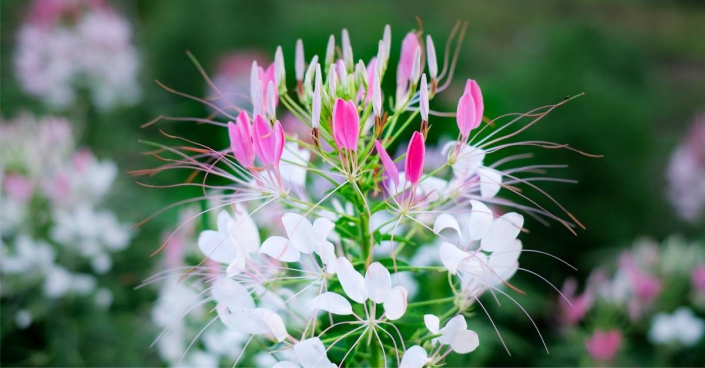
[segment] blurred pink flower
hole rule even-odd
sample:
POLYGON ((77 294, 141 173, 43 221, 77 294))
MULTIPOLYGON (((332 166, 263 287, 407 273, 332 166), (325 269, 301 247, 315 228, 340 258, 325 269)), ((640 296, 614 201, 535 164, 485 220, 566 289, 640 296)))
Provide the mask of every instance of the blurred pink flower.
POLYGON ((705 293, 705 264, 699 264, 693 271, 691 277, 692 285, 698 292, 705 293))
POLYGON ((579 322, 583 318, 593 305, 593 293, 589 290, 584 291, 583 295, 576 295, 577 287, 577 283, 575 279, 571 278, 566 280, 562 288, 562 292, 572 305, 562 298, 559 299, 561 316, 561 322, 566 325, 573 325, 579 322))
POLYGON ((24 202, 28 201, 32 196, 34 188, 34 185, 30 179, 21 175, 15 174, 10 174, 4 176, 2 184, 3 188, 9 197, 19 201, 24 202))
POLYGON ((614 329, 608 331, 596 330, 593 335, 585 341, 585 346, 590 356, 594 361, 601 362, 608 362, 612 360, 622 343, 622 333, 618 330, 614 329))
POLYGON ((691 222, 695 222, 699 220, 705 207, 705 113, 701 113, 695 119, 685 140, 676 148, 671 157, 666 172, 666 178, 668 182, 668 196, 671 203, 675 206, 680 217, 691 222))

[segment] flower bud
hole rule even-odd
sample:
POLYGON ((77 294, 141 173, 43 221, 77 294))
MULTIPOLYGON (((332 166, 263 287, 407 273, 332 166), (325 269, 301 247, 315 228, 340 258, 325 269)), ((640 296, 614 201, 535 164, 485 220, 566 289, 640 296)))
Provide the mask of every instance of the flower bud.
POLYGON ((339 149, 346 149, 357 152, 357 145, 359 138, 360 123, 356 105, 351 101, 345 101, 341 99, 337 99, 333 111, 333 132, 334 138, 339 149))
POLYGON ((428 122, 429 118, 429 102, 428 87, 426 78, 426 74, 424 73, 421 78, 421 82, 419 92, 420 99, 419 103, 420 113, 423 121, 428 122))
POLYGON ((328 68, 335 62, 335 39, 334 35, 330 35, 327 45, 325 56, 325 67, 328 68))
POLYGON ((418 83, 421 73, 422 68, 421 65, 421 49, 422 48, 418 47, 415 52, 411 72, 411 80, 413 85, 416 85, 418 83))
POLYGON ((303 88, 302 101, 309 101, 312 96, 313 90, 313 81, 315 74, 316 66, 320 64, 318 64, 318 56, 314 55, 308 67, 304 76, 303 88))
POLYGON ((353 53, 348 32, 347 29, 342 29, 342 45, 343 59, 348 70, 352 70, 354 66, 353 53))
POLYGON ((267 88, 267 117, 272 121, 276 119, 276 110, 277 100, 276 91, 274 85, 272 81, 270 81, 267 88))
POLYGON ((382 96, 379 75, 376 71, 374 74, 372 88, 372 99, 374 115, 377 117, 381 117, 382 111, 382 96))
POLYGON ((405 176, 412 185, 417 185, 423 173, 423 166, 425 154, 425 145, 422 134, 418 132, 414 132, 408 146, 405 167, 405 176))
POLYGON ((298 39, 296 43, 295 56, 295 73, 297 81, 302 81, 304 76, 305 62, 305 58, 303 44, 302 40, 298 39))
POLYGON ((329 97, 334 100, 337 96, 337 78, 336 65, 331 63, 328 74, 327 76, 328 80, 327 82, 329 91, 329 97))
POLYGON ((384 42, 385 52, 385 56, 384 63, 382 64, 386 65, 388 61, 390 56, 391 44, 391 28, 389 25, 385 25, 382 41, 384 42))
POLYGON ((437 78, 438 69, 436 53, 434 44, 432 39, 430 35, 427 35, 426 40, 426 48, 427 62, 429 70, 429 75, 432 81, 435 81, 437 78))
POLYGON ((322 90, 320 65, 317 65, 316 72, 315 82, 315 86, 313 94, 312 108, 311 117, 312 128, 316 129, 320 126, 321 104, 321 88, 322 90))
POLYGON ((282 49, 281 46, 278 46, 275 53, 275 78, 277 82, 277 86, 280 92, 281 93, 285 93, 287 89, 286 88, 286 80, 285 67, 282 49))

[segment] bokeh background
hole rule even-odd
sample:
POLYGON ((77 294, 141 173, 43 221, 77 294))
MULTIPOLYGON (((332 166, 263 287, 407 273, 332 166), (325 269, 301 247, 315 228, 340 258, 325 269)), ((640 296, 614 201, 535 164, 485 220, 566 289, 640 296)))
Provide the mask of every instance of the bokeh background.
MULTIPOLYGON (((667 167, 673 150, 689 133, 690 125, 705 108, 705 2, 693 0, 669 1, 414 1, 255 1, 125 0, 110 3, 133 24, 133 42, 139 50, 141 101, 132 106, 100 111, 90 107, 80 110, 86 123, 79 144, 91 148, 98 157, 116 161, 120 172, 106 204, 124 221, 134 223, 167 204, 195 194, 188 190, 161 190, 139 187, 126 172, 150 165, 141 153, 149 149, 137 141, 159 139, 158 128, 140 129, 140 125, 160 115, 204 116, 209 113, 200 104, 169 94, 154 84, 155 78, 176 89, 197 95, 206 94, 206 85, 185 52, 191 51, 210 74, 215 72, 222 57, 233 52, 255 52, 272 61, 275 47, 281 45, 287 60, 292 60, 297 37, 305 41, 307 55, 322 54, 329 34, 339 34, 341 28, 348 28, 357 59, 373 57, 385 23, 393 27, 392 65, 398 60, 399 42, 404 33, 417 27, 417 15, 440 49, 456 20, 466 20, 469 24, 455 75, 476 79, 483 88, 487 116, 526 111, 581 93, 585 95, 571 102, 525 133, 525 138, 561 142, 605 158, 588 158, 563 150, 536 150, 537 161, 570 165, 557 175, 578 180, 576 185, 547 183, 544 187, 587 226, 575 236, 556 224, 549 227, 530 222, 531 233, 523 239, 527 247, 544 250, 575 265, 579 271, 546 263, 544 257, 523 256, 522 267, 537 271, 559 287, 568 276, 583 281, 594 267, 614 261, 615 254, 643 235, 660 241, 674 234, 696 241, 705 241, 705 220, 683 221, 668 199, 667 167)), ((157 294, 152 288, 133 289, 154 272, 158 259, 149 255, 159 246, 163 232, 175 224, 178 213, 169 212, 139 228, 129 247, 113 256, 113 269, 100 279, 114 294, 114 302, 107 311, 89 309, 79 300, 65 302, 47 318, 22 330, 13 329, 8 305, 3 304, 2 365, 103 366, 158 366, 164 364, 150 344, 159 331, 149 317, 157 294)), ((529 321, 514 310, 494 309, 513 355, 505 354, 489 329, 482 335, 488 343, 464 361, 450 363, 512 366, 586 364, 558 352, 546 355, 529 321)), ((6 120, 26 110, 39 114, 72 115, 46 106, 20 89, 12 66, 18 30, 25 19, 29 2, 5 0, 1 1, 1 87, 0 112, 6 120)), ((523 305, 535 316, 550 345, 565 340, 557 332, 554 305, 558 294, 539 280, 526 277, 516 281, 529 292, 523 305)), ((639 357, 651 348, 645 340, 626 343, 624 365, 704 364, 703 343, 678 352, 677 357, 662 361, 639 357)), ((214 136, 194 124, 166 124, 169 131, 219 148, 227 144, 227 136, 214 136)), ((462 78, 452 90, 435 106, 451 111, 461 92, 462 78)), ((432 126, 430 141, 453 136, 454 123, 440 124, 432 126)), ((155 181, 172 182, 177 178, 166 176, 155 181)))

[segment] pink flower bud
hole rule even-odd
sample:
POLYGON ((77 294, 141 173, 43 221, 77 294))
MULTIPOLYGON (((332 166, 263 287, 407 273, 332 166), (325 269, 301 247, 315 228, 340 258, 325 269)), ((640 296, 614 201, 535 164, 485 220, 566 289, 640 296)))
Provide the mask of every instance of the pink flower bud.
POLYGON ((462 138, 467 139, 471 130, 477 127, 476 120, 475 102, 472 96, 469 92, 465 92, 458 102, 456 114, 457 125, 458 125, 462 138))
POLYGON ((295 70, 296 80, 300 82, 303 80, 305 65, 305 59, 303 43, 301 39, 298 39, 296 43, 295 54, 295 70))
POLYGON ((412 71, 415 58, 416 50, 420 48, 419 40, 414 32, 409 32, 402 41, 402 49, 397 71, 397 84, 406 84, 412 79, 412 71))
POLYGON ((379 75, 377 71, 375 71, 374 74, 372 88, 372 99, 374 115, 381 118, 382 110, 382 98, 381 85, 379 75))
POLYGON ((327 45, 326 49, 325 60, 325 66, 327 67, 334 63, 335 59, 335 39, 334 35, 330 35, 327 45))
POLYGON ((622 343, 622 335, 620 331, 615 329, 615 330, 606 331, 596 330, 592 337, 585 341, 585 346, 592 359, 599 362, 608 362, 612 360, 622 343))
POLYGON ((423 165, 425 154, 425 145, 423 135, 419 132, 414 132, 408 146, 405 167, 405 174, 408 181, 413 185, 417 184, 423 173, 423 165))
POLYGON ((285 141, 282 127, 279 121, 275 121, 273 129, 268 122, 259 115, 254 118, 253 131, 253 140, 257 156, 264 166, 270 167, 274 166, 278 166, 282 155, 285 141))
POLYGON ((328 79, 327 84, 328 82, 329 96, 332 99, 337 97, 337 92, 336 94, 337 86, 337 75, 336 70, 335 72, 336 66, 335 63, 331 64, 327 75, 328 79))
POLYGON ((385 28, 384 28, 382 41, 384 42, 385 52, 385 56, 384 63, 382 64, 386 65, 390 56, 391 46, 391 28, 389 25, 385 25, 385 28))
POLYGON ((705 264, 700 264, 692 271, 691 279, 693 286, 697 291, 705 293, 705 264))
POLYGON ((383 167, 386 174, 392 181, 394 183, 394 187, 397 188, 399 187, 399 173, 397 168, 394 162, 386 151, 381 143, 377 139, 375 142, 375 146, 378 153, 382 162, 383 167))
POLYGON ((275 80, 277 81, 277 85, 280 91, 286 91, 286 86, 285 67, 282 48, 278 46, 275 53, 275 80))
POLYGON ((466 84, 465 88, 464 93, 470 93, 473 98, 475 105, 475 115, 476 113, 475 122, 475 127, 479 126, 482 122, 484 111, 484 105, 483 98, 481 90, 479 86, 475 80, 469 79, 466 84))
POLYGON ((360 127, 359 118, 355 104, 351 101, 345 101, 341 99, 337 99, 333 112, 333 128, 334 138, 338 147, 348 149, 356 152, 359 138, 359 133, 360 127))
POLYGON ((422 69, 421 62, 421 48, 419 47, 415 50, 412 67, 411 79, 414 85, 418 83, 421 73, 422 69))
POLYGON ((375 81, 375 74, 376 70, 377 58, 373 57, 370 61, 366 69, 366 73, 367 87, 365 102, 368 103, 370 102, 373 96, 374 85, 375 81))
POLYGON ((316 81, 314 89, 312 105, 311 120, 312 128, 318 128, 320 124, 321 108, 322 101, 321 92, 322 87, 321 78, 321 74, 320 65, 318 65, 316 71, 316 81))
POLYGON ((347 29, 342 29, 342 45, 343 59, 348 69, 352 69, 354 61, 353 58, 353 52, 349 36, 347 29))
POLYGON ((252 139, 252 128, 246 112, 242 111, 236 119, 236 123, 230 122, 228 124, 229 135, 230 139, 231 151, 240 164, 247 168, 253 167, 255 155, 253 142, 252 139))

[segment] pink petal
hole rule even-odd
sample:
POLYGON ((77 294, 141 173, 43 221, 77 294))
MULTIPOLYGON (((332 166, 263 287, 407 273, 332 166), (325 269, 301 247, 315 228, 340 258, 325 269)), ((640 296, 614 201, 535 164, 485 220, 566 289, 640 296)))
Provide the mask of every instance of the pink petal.
POLYGON ((360 130, 359 118, 355 104, 351 101, 345 101, 341 99, 337 99, 333 113, 333 124, 334 138, 338 147, 348 149, 357 152, 357 143, 359 139, 359 128, 360 130))
POLYGON ((249 168, 253 166, 254 158, 254 149, 252 139, 251 125, 246 112, 242 110, 235 123, 229 122, 228 126, 231 150, 236 159, 244 166, 249 168))
POLYGON ((283 151, 284 139, 283 130, 280 123, 277 121, 272 129, 269 124, 259 114, 255 118, 253 126, 253 137, 255 149, 258 157, 264 166, 269 166, 278 165, 283 151))
POLYGON ((395 189, 399 187, 399 173, 397 168, 393 161, 386 151, 383 146, 379 141, 375 141, 375 146, 378 153, 382 162, 386 175, 391 179, 394 184, 395 189))
POLYGON ((472 129, 478 125, 475 125, 476 115, 475 103, 471 93, 466 91, 460 99, 457 106, 457 111, 456 118, 459 129, 463 137, 467 137, 472 129))
POLYGON ((481 90, 479 86, 475 80, 469 79, 466 84, 465 88, 464 93, 470 93, 473 98, 475 105, 475 124, 472 130, 481 124, 483 116, 484 112, 484 105, 483 98, 481 90))
POLYGON ((423 165, 425 154, 425 145, 422 134, 418 132, 414 132, 408 146, 405 167, 405 173, 406 177, 412 185, 416 185, 423 173, 423 165))
POLYGON ((402 42, 402 46, 400 59, 397 71, 397 83, 402 84, 407 82, 411 79, 415 53, 418 48, 420 48, 420 44, 418 38, 414 32, 408 32, 402 42))

